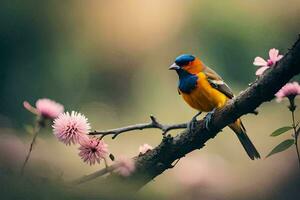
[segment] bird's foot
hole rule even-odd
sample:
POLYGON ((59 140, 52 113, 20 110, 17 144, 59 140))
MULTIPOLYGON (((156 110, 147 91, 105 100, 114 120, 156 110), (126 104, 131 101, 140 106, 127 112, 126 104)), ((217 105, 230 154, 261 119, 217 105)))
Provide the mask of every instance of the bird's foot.
POLYGON ((198 112, 192 119, 188 124, 188 129, 191 131, 193 131, 197 122, 197 117, 203 112, 198 112))
POLYGON ((213 109, 213 110, 206 115, 204 121, 205 119, 205 126, 207 130, 211 130, 209 128, 210 122, 211 124, 212 114, 215 112, 216 108, 213 109))

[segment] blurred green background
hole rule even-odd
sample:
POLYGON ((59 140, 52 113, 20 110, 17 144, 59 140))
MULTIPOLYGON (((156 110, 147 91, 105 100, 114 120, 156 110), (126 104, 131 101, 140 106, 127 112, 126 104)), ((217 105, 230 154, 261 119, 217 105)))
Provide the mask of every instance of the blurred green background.
MULTIPOLYGON (((45 97, 53 99, 63 104, 68 111, 76 110, 85 113, 92 125, 93 129, 102 130, 134 123, 147 122, 150 114, 154 114, 161 122, 167 123, 186 122, 196 113, 184 103, 177 92, 177 75, 167 70, 177 56, 183 53, 190 53, 198 56, 221 75, 237 94, 255 79, 256 68, 252 63, 256 56, 267 58, 269 48, 278 48, 283 55, 298 37, 300 16, 300 0, 273 1, 245 0, 215 1, 203 0, 157 0, 147 1, 143 0, 103 1, 98 0, 84 1, 33 1, 1 0, 0 7, 0 128, 2 148, 0 170, 12 172, 18 171, 25 156, 31 137, 25 130, 24 125, 33 123, 33 116, 22 107, 22 102, 26 100, 34 104, 37 99, 45 97)), ((224 133, 209 142, 203 150, 192 153, 180 161, 177 167, 163 174, 141 191, 141 198, 152 198, 151 193, 162 199, 250 199, 295 199, 300 198, 299 190, 295 187, 299 182, 299 170, 294 149, 267 159, 253 162, 249 160, 235 137, 230 130, 225 129, 224 133)), ((76 147, 66 147, 55 140, 49 128, 41 133, 28 166, 33 176, 49 178, 61 173, 65 181, 94 171, 104 166, 89 167, 80 161, 76 147)), ((287 102, 280 104, 273 102, 262 105, 259 116, 245 116, 245 124, 253 141, 264 156, 287 135, 280 138, 270 138, 269 134, 276 128, 290 123, 290 114, 286 108, 287 102)), ((152 130, 125 134, 113 141, 107 138, 112 153, 136 156, 138 147, 145 142, 154 146, 160 143, 161 137, 159 131, 152 130)), ((20 195, 36 193, 22 188, 22 182, 15 186, 16 179, 11 178, 10 188, 18 188, 20 195)), ((46 198, 41 192, 36 198, 41 199, 46 198)), ((299 120, 299 110, 295 113, 299 120)), ((51 191, 44 188, 43 192, 51 191)))

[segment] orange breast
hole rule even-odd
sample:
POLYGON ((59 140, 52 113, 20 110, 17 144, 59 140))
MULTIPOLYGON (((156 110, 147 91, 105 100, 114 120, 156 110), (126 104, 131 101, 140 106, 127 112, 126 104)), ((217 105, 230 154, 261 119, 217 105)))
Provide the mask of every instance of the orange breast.
POLYGON ((197 83, 197 87, 193 90, 189 94, 181 92, 181 94, 184 100, 193 108, 199 111, 202 111, 207 112, 211 111, 215 108, 220 108, 224 106, 228 98, 222 93, 212 87, 208 81, 204 73, 200 72, 197 76, 199 77, 197 83))

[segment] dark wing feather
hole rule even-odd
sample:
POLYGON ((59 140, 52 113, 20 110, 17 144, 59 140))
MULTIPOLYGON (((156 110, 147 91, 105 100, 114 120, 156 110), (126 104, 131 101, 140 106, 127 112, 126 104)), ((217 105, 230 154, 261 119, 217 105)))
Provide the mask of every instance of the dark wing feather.
POLYGON ((206 74, 208 81, 212 87, 216 89, 226 95, 226 96, 231 99, 235 96, 230 88, 222 79, 215 71, 206 66, 203 72, 206 74))
POLYGON ((225 95, 229 98, 231 99, 235 96, 234 95, 231 90, 227 84, 223 82, 223 84, 220 84, 216 83, 212 80, 208 79, 209 82, 211 86, 219 91, 225 95))

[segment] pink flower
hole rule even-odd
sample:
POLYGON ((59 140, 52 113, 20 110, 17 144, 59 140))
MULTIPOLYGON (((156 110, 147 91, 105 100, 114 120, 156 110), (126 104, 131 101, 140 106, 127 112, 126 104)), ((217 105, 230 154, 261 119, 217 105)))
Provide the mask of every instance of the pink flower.
POLYGON ((119 157, 116 161, 117 168, 116 168, 115 172, 121 175, 122 176, 126 177, 131 175, 131 173, 135 171, 135 164, 133 159, 126 157, 119 157))
POLYGON ((58 117, 60 114, 64 112, 64 108, 61 104, 49 99, 43 98, 44 99, 39 99, 36 103, 36 108, 32 106, 31 106, 29 102, 25 101, 23 103, 24 108, 33 113, 33 114, 40 115, 46 118, 54 119, 58 117))
POLYGON ((44 117, 53 119, 57 118, 60 114, 64 112, 64 108, 61 104, 49 99, 43 98, 45 99, 39 99, 36 103, 36 108, 38 112, 39 113, 44 117))
POLYGON ((300 86, 298 82, 294 82, 292 83, 288 83, 281 88, 275 95, 277 98, 276 100, 279 102, 281 102, 283 98, 287 97, 287 98, 291 99, 289 98, 294 98, 298 95, 300 95, 300 86))
POLYGON ((259 66, 260 68, 256 71, 256 75, 259 76, 263 74, 265 70, 266 70, 274 66, 283 56, 284 55, 279 55, 279 51, 276 49, 274 48, 269 50, 269 59, 267 61, 260 57, 256 57, 253 63, 255 66, 259 66))
POLYGON ((79 155, 83 161, 90 164, 90 165, 94 165, 97 161, 99 164, 101 159, 105 159, 105 157, 108 153, 108 146, 103 140, 95 139, 97 138, 92 138, 82 142, 81 146, 79 147, 80 153, 79 151, 79 155))
POLYGON ((53 131, 55 135, 58 139, 60 141, 67 145, 79 143, 81 144, 82 143, 86 140, 88 140, 88 136, 87 135, 90 131, 90 125, 87 120, 87 118, 83 115, 79 113, 72 111, 70 115, 69 112, 68 112, 61 114, 54 120, 53 129, 53 131))
POLYGON ((144 154, 148 151, 153 149, 153 147, 148 144, 144 144, 139 147, 139 152, 140 154, 144 154))

